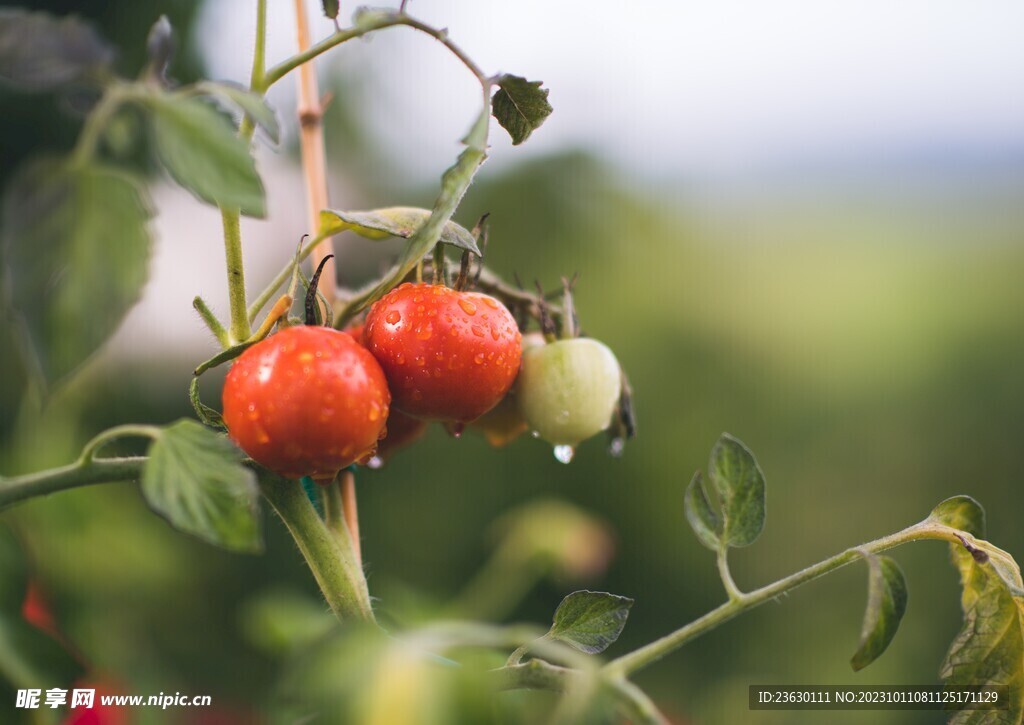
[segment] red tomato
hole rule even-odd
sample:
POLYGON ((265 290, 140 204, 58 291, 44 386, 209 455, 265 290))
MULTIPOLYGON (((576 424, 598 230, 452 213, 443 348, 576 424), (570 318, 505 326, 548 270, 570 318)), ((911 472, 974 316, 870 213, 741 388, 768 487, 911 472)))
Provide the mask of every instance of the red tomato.
POLYGON ((320 480, 332 478, 340 469, 373 452, 388 417, 390 395, 382 369, 371 354, 348 335, 326 327, 292 326, 247 349, 234 363, 226 379, 223 392, 223 416, 231 437, 252 459, 287 478, 299 478, 307 475, 320 480))
POLYGON ((507 393, 518 374, 521 356, 521 335, 509 310, 496 299, 480 293, 455 291, 444 286, 406 283, 391 291, 374 304, 366 320, 364 342, 383 368, 393 395, 395 408, 415 417, 463 422, 472 421, 495 406, 507 393))

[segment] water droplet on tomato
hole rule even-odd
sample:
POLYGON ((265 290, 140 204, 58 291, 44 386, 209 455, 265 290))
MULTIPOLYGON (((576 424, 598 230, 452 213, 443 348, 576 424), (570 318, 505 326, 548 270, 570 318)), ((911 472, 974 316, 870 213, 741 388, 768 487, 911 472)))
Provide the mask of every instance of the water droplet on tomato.
POLYGON ((448 428, 452 436, 457 439, 461 437, 464 431, 465 427, 465 423, 459 422, 455 422, 448 428))
POLYGON ((372 403, 368 416, 370 422, 376 422, 380 417, 380 407, 377 402, 372 403))
POLYGON ((384 461, 379 455, 374 455, 367 461, 366 466, 373 470, 378 470, 384 466, 384 461))
POLYGON ((474 362, 479 365, 483 364, 484 362, 484 354, 482 353, 477 353, 474 357, 474 362))
POLYGON ((385 321, 389 324, 395 325, 401 321, 401 315, 399 311, 395 310, 390 310, 385 317, 385 321))
POLYGON ((610 441, 608 449, 609 454, 616 458, 622 457, 625 447, 625 441, 623 437, 617 436, 610 441))
POLYGON ((406 361, 405 357, 403 353, 400 352, 396 354, 395 359, 396 364, 400 365, 404 365, 406 361))
POLYGON ((575 452, 574 447, 567 445, 559 445, 554 447, 553 454, 558 461, 564 464, 570 463, 573 459, 575 452))
POLYGON ((471 316, 475 315, 477 308, 475 304, 471 301, 461 297, 458 301, 459 306, 466 314, 471 316))
POLYGON ((432 335, 433 328, 431 323, 428 323, 417 328, 416 333, 416 338, 420 340, 428 340, 432 335))
POLYGON ((473 334, 479 337, 484 337, 484 331, 482 327, 475 324, 471 326, 471 330, 473 334))
POLYGON ((419 356, 417 356, 414 361, 416 365, 420 367, 424 367, 426 363, 426 361, 425 357, 419 356))
POLYGON ((483 302, 485 304, 493 309, 498 309, 499 306, 497 301, 490 297, 483 297, 483 302))

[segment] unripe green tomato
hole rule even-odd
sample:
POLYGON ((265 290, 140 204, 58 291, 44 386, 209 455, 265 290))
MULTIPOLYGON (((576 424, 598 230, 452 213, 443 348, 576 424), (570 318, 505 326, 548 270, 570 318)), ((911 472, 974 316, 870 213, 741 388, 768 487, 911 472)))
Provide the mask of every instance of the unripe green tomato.
POLYGON ((521 412, 528 425, 545 440, 557 446, 575 446, 608 427, 621 391, 621 377, 619 365, 614 355, 607 346, 589 337, 557 341, 543 346, 534 347, 524 352, 520 374, 517 383, 517 397, 521 412))

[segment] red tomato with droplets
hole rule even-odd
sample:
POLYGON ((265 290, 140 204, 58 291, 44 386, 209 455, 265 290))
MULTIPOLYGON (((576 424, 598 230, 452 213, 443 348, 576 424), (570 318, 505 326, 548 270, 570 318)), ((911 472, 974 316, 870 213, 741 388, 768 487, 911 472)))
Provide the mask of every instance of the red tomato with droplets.
POLYGON ((495 298, 479 293, 455 291, 445 286, 407 283, 391 291, 374 304, 366 320, 364 342, 384 370, 393 396, 394 407, 410 415, 421 418, 469 422, 490 410, 506 395, 518 374, 521 356, 521 336, 516 323, 508 309, 495 298))
POLYGON ((341 468, 372 454, 385 427, 391 398, 384 373, 374 357, 350 336, 327 327, 291 326, 248 349, 236 360, 226 378, 223 393, 223 416, 231 438, 254 460, 284 477, 293 478, 309 476, 317 480, 331 479, 341 468))

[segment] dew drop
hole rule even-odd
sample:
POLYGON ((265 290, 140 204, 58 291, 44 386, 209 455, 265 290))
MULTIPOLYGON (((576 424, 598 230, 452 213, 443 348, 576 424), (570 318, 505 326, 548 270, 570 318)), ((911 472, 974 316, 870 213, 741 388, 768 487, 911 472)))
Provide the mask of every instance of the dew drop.
POLYGON ((403 353, 399 352, 395 357, 396 364, 400 365, 404 365, 406 361, 405 357, 403 353))
POLYGON ((617 436, 612 439, 609 444, 608 451, 610 455, 616 458, 620 458, 623 454, 625 447, 625 441, 623 437, 617 436))
POLYGON ((416 338, 420 340, 428 340, 432 335, 433 328, 432 324, 428 322, 428 323, 417 328, 416 333, 416 338))
POLYGON ((461 297, 458 301, 459 306, 466 314, 471 316, 475 315, 477 308, 475 304, 471 301, 461 297))
POLYGON ((485 359, 483 353, 477 353, 474 357, 474 362, 479 365, 483 364, 485 359))
POLYGON ((471 330, 473 334, 479 337, 484 337, 484 332, 483 328, 479 325, 475 324, 471 326, 471 330))
POLYGON ((564 464, 570 463, 573 459, 575 451, 573 447, 568 445, 559 445, 554 447, 553 454, 558 461, 564 464))
POLYGON ((419 303, 423 302, 423 296, 420 294, 416 294, 413 299, 414 303, 419 303))
POLYGON ((452 424, 449 428, 449 430, 452 436, 457 439, 461 437, 464 431, 465 427, 465 423, 457 422, 452 424))
POLYGON ((500 338, 500 331, 495 327, 493 326, 489 329, 493 340, 498 341, 500 338))
POLYGON ((420 367, 424 367, 426 363, 426 358, 421 356, 417 356, 414 360, 415 364, 420 367))
POLYGON ((369 412, 368 417, 370 422, 376 422, 380 417, 380 407, 377 403, 373 403, 369 412))
POLYGON ((384 461, 379 455, 374 455, 367 461, 366 466, 373 470, 377 470, 381 469, 384 465, 384 461))
POLYGON ((538 439, 541 437, 539 431, 531 431, 531 436, 536 439, 538 439))
POLYGON ((498 302, 490 297, 483 297, 483 302, 488 306, 493 309, 498 309, 498 302))
POLYGON ((395 310, 392 310, 387 313, 385 320, 386 322, 393 325, 399 323, 401 320, 401 315, 399 311, 395 310))

